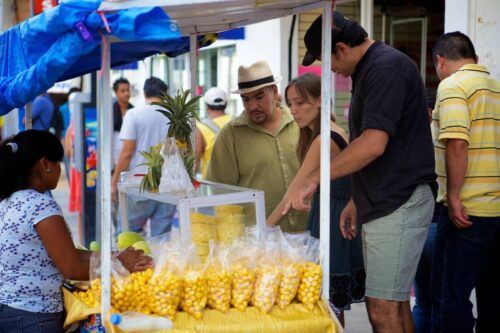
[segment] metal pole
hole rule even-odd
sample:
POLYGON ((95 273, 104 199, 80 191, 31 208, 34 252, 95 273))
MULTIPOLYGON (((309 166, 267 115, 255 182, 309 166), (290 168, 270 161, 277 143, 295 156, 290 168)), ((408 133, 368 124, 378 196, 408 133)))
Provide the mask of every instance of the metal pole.
MULTIPOLYGON (((191 34, 190 37, 190 66, 190 81, 191 97, 197 96, 197 63, 198 59, 197 48, 197 34, 191 34)), ((195 128, 196 124, 194 120, 192 120, 191 123, 193 130, 191 134, 191 145, 194 155, 195 153, 195 128)))
POLYGON ((427 29, 428 21, 427 17, 424 17, 422 21, 422 25, 421 32, 422 30, 421 41, 421 53, 420 66, 422 79, 425 86, 426 74, 426 70, 427 42, 427 29))
POLYGON ((321 103, 321 126, 320 171, 321 173, 320 182, 320 249, 323 272, 323 276, 322 295, 324 299, 329 299, 330 271, 330 211, 330 127, 331 101, 333 98, 331 81, 332 77, 331 66, 331 51, 332 47, 331 42, 332 6, 332 1, 324 1, 322 8, 322 25, 323 29, 322 36, 322 80, 321 103))
POLYGON ((361 0, 360 8, 361 14, 361 25, 363 26, 367 33, 369 38, 373 38, 373 0, 361 0))
POLYGON ((27 130, 32 129, 32 103, 30 102, 25 105, 25 120, 24 118, 25 125, 25 129, 27 130))
POLYGON ((382 16, 382 32, 381 41, 385 43, 386 37, 385 39, 386 31, 386 19, 387 17, 385 13, 383 13, 382 16))
POLYGON ((103 37, 101 49, 102 55, 102 65, 100 75, 98 75, 98 116, 98 182, 101 206, 98 222, 101 226, 101 311, 102 321, 106 322, 110 308, 111 257, 111 191, 110 186, 111 182, 112 120, 112 111, 110 89, 110 46, 109 37, 103 37))
POLYGON ((260 191, 259 191, 255 193, 255 209, 256 223, 257 227, 261 230, 264 230, 266 225, 265 204, 265 196, 264 192, 260 191))

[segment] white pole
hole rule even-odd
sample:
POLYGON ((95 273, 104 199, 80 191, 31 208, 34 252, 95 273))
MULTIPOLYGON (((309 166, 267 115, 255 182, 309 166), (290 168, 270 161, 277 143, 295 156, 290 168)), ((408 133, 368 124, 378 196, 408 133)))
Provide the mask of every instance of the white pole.
POLYGON ((192 95, 192 96, 196 95, 197 81, 197 35, 193 33, 190 37, 190 87, 192 95))
POLYGON ((106 321, 110 307, 111 262, 111 191, 110 186, 111 182, 112 120, 112 110, 110 90, 110 48, 109 37, 105 36, 103 40, 101 48, 102 55, 101 72, 97 79, 98 99, 98 176, 99 182, 98 182, 100 198, 98 198, 101 209, 98 214, 99 218, 97 223, 101 225, 101 316, 103 323, 106 321))
POLYGON ((422 20, 421 41, 421 61, 420 66, 422 79, 425 86, 426 74, 426 67, 427 45, 427 38, 428 20, 426 16, 422 20))
POLYGON ((385 43, 386 37, 385 39, 386 31, 386 15, 384 12, 382 15, 382 32, 381 41, 385 43))
POLYGON ((331 80, 332 76, 331 67, 331 49, 332 1, 324 1, 322 9, 322 25, 323 29, 322 36, 322 65, 321 118, 321 144, 320 155, 321 159, 320 166, 321 173, 320 182, 320 250, 322 262, 323 274, 323 278, 322 295, 324 299, 329 299, 330 272, 330 209, 330 130, 331 100, 333 100, 331 80))
POLYGON ((373 0, 361 0, 360 9, 361 13, 361 25, 363 26, 367 33, 369 38, 373 38, 373 0))
MULTIPOLYGON (((198 59, 197 48, 197 34, 191 34, 190 37, 190 81, 191 97, 197 96, 197 63, 198 59)), ((194 120, 192 120, 191 123, 193 130, 191 134, 191 145, 194 155, 195 153, 195 126, 196 124, 194 120)))
POLYGON ((25 125, 25 129, 27 130, 32 129, 32 102, 30 102, 25 105, 25 119, 24 117, 25 125))

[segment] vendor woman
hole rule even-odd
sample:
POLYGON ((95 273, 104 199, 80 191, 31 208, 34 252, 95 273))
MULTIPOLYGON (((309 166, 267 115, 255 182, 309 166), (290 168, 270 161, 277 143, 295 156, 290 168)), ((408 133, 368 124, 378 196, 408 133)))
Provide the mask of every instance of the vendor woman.
MULTIPOLYGON (((0 332, 39 332, 48 333, 63 332, 63 304, 61 288, 64 279, 89 280, 89 269, 90 251, 76 249, 60 208, 48 191, 56 188, 61 172, 60 163, 63 157, 63 148, 57 137, 48 132, 36 130, 28 130, 0 143, 0 332)), ((144 255, 142 251, 129 248, 117 256, 129 271, 143 270, 151 266, 151 259, 144 255)))

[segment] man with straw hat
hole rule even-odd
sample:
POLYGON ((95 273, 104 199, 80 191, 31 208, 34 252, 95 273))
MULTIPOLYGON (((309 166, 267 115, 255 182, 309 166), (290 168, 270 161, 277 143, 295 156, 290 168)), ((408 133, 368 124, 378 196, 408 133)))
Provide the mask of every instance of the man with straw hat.
MULTIPOLYGON (((279 203, 299 168, 299 162, 295 152, 299 134, 299 130, 288 109, 281 105, 278 100, 278 91, 277 84, 281 78, 274 77, 268 63, 264 61, 259 61, 248 67, 240 66, 238 72, 238 90, 231 92, 241 95, 245 111, 234 119, 221 130, 214 146, 207 173, 207 180, 261 190, 265 193, 266 212, 270 214, 279 203)), ((291 210, 281 221, 280 225, 283 230, 296 232, 306 230, 307 214, 291 210)))

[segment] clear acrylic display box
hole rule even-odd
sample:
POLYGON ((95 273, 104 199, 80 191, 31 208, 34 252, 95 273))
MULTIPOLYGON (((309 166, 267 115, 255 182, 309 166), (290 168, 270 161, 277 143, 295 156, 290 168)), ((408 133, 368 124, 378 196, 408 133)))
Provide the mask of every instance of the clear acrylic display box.
POLYGON ((121 225, 122 231, 128 230, 128 223, 127 196, 132 196, 135 198, 143 198, 177 206, 180 236, 184 244, 189 244, 193 242, 191 228, 191 213, 196 212, 208 215, 213 215, 217 206, 228 205, 243 205, 245 212, 245 225, 250 225, 257 224, 258 227, 263 229, 266 224, 264 193, 263 191, 205 181, 201 181, 199 185, 194 192, 188 194, 184 194, 141 192, 139 189, 139 181, 129 181, 118 183, 119 201, 119 212, 121 216, 121 225))

